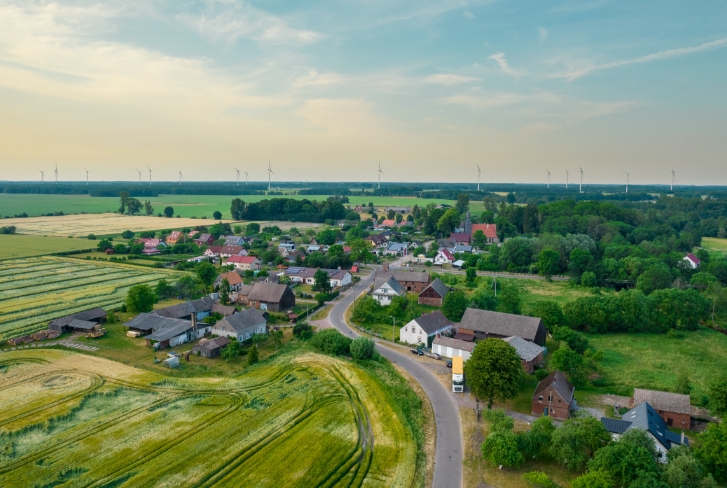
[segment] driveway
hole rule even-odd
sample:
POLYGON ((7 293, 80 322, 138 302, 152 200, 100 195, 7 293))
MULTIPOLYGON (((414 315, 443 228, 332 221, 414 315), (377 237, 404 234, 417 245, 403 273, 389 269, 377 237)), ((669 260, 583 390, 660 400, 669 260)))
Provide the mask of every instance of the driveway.
MULTIPOLYGON (((448 487, 457 488, 462 486, 462 473, 463 447, 459 409, 447 388, 423 365, 407 353, 403 354, 377 343, 377 350, 381 355, 400 366, 418 381, 429 398, 434 411, 436 428, 436 449, 434 463, 433 488, 448 487)), ((347 325, 344 318, 345 312, 353 302, 353 298, 367 288, 373 281, 373 272, 359 283, 340 300, 334 306, 329 314, 327 322, 345 335, 354 338, 360 335, 347 325)))

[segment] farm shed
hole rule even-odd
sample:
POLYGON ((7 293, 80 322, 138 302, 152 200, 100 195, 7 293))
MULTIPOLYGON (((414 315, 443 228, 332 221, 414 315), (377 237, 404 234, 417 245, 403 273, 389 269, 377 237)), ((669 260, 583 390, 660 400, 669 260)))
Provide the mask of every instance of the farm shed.
POLYGON ((448 358, 459 356, 463 357, 464 362, 468 360, 475 346, 475 342, 468 342, 453 338, 444 337, 437 335, 434 340, 432 346, 432 352, 448 358))
POLYGON ((106 320, 107 314, 105 310, 99 307, 79 312, 55 319, 49 323, 48 327, 52 330, 56 330, 62 332, 66 331, 70 323, 75 320, 94 322, 95 324, 100 323, 106 320))
POLYGON ((251 308, 234 315, 224 318, 216 323, 212 328, 212 333, 219 336, 232 337, 236 338, 240 342, 250 339, 255 334, 264 334, 266 331, 266 326, 267 320, 259 310, 251 308))
POLYGON ((662 417, 669 427, 678 427, 684 429, 688 429, 691 421, 691 404, 689 395, 635 388, 634 395, 629 404, 631 409, 643 403, 648 403, 662 417))
POLYGON ((418 296, 418 304, 440 307, 442 306, 443 300, 446 295, 449 291, 448 287, 438 278, 431 282, 418 296))
POLYGON ((243 305, 248 305, 248 298, 253 289, 253 285, 242 285, 239 292, 235 296, 235 301, 243 305))
POLYGON ((195 314, 197 321, 201 321, 210 314, 211 310, 215 303, 215 301, 207 296, 199 299, 155 310, 151 313, 164 317, 177 319, 190 320, 192 319, 192 315, 195 314))
POLYGON ((381 279, 387 280, 392 277, 408 292, 421 293, 431 282, 431 278, 428 272, 393 271, 377 271, 375 276, 377 281, 381 279))
POLYGON ((491 337, 502 338, 517 336, 545 347, 546 335, 545 328, 540 318, 517 315, 470 308, 467 308, 460 324, 462 328, 473 331, 478 339, 485 339, 491 337))
POLYGON ((88 332, 94 329, 94 327, 98 325, 96 322, 80 320, 79 319, 75 319, 70 322, 66 328, 70 331, 77 331, 88 332))
POLYGON ((210 332, 212 326, 208 324, 156 316, 153 314, 142 313, 130 321, 124 324, 130 329, 146 334, 147 346, 153 346, 157 349, 163 349, 167 347, 172 347, 198 339, 210 332), (154 343, 159 343, 155 347, 154 343))
POLYGON ((274 283, 256 282, 247 298, 248 306, 252 307, 275 312, 284 310, 295 306, 295 295, 288 285, 274 283))
POLYGON ((227 337, 223 336, 201 342, 193 347, 193 352, 208 358, 212 358, 220 356, 221 351, 230 341, 227 337))
POLYGON ((532 342, 526 340, 518 336, 511 336, 503 339, 516 349, 517 352, 521 359, 521 362, 525 373, 529 374, 533 373, 534 369, 543 362, 544 348, 532 342))
POLYGON ((233 306, 228 306, 217 303, 211 308, 211 313, 218 313, 224 316, 229 316, 237 313, 237 309, 233 306))

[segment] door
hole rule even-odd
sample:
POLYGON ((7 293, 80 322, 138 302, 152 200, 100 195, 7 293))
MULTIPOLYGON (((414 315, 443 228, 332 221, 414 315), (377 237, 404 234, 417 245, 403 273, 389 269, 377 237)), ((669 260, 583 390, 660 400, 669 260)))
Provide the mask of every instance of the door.
POLYGON ((549 410, 546 406, 543 410, 543 416, 548 416, 549 414, 549 410))

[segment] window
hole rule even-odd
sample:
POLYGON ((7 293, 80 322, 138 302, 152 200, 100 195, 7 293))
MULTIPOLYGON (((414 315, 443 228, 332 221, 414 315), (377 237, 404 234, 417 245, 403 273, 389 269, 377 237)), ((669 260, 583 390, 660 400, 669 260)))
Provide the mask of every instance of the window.
POLYGON ((543 397, 541 394, 539 397, 539 401, 543 401, 543 397))
POLYGON ((551 402, 552 400, 552 392, 549 392, 548 397, 548 401, 551 402))

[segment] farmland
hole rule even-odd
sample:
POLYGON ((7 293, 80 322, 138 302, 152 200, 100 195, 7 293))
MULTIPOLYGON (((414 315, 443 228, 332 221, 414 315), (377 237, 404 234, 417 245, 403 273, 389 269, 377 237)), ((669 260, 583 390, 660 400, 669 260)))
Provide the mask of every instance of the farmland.
POLYGON ((60 252, 90 249, 96 246, 96 242, 85 239, 73 239, 57 237, 30 236, 22 235, 4 235, 0 234, 0 260, 23 258, 45 255, 60 252))
POLYGON ((335 486, 406 487, 414 485, 416 449, 412 436, 378 379, 345 361, 308 353, 292 353, 263 363, 234 378, 173 379, 95 357, 49 349, 45 350, 18 350, 0 354, 0 403, 9 406, 0 412, 0 486, 117 486, 335 486))
POLYGON ((58 257, 42 257, 0 262, 0 341, 44 328, 49 321, 61 316, 95 307, 118 307, 124 302, 127 291, 131 286, 142 283, 155 284, 161 277, 172 281, 183 273, 169 270, 144 268, 106 262, 102 263, 58 257))

